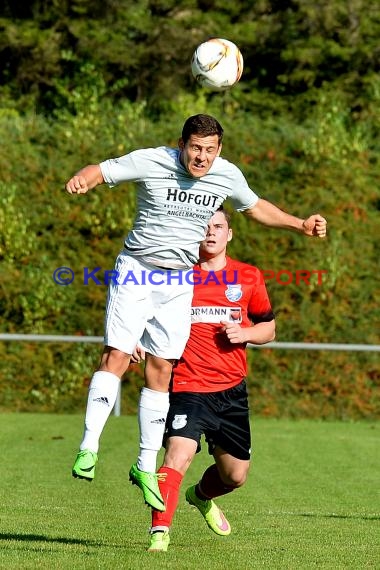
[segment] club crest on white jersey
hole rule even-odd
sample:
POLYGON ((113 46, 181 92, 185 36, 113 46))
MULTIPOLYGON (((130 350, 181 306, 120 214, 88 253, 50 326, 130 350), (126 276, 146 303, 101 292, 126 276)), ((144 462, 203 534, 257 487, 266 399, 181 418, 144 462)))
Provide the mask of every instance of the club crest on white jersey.
POLYGON ((232 285, 228 285, 226 290, 225 293, 226 298, 231 302, 236 302, 240 300, 243 294, 241 288, 241 284, 234 284, 232 285))

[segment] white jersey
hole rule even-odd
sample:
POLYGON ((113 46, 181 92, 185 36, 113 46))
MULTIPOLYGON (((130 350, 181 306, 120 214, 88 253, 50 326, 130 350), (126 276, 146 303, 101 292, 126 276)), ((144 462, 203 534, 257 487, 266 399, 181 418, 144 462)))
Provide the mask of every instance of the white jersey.
POLYGON ((205 238, 208 221, 226 199, 230 198, 236 211, 243 211, 255 205, 259 197, 250 189, 246 180, 242 173, 235 165, 220 157, 215 158, 212 166, 207 174, 199 178, 192 177, 181 163, 179 150, 167 147, 158 147, 136 150, 123 156, 102 162, 100 166, 105 182, 112 186, 129 181, 134 181, 137 185, 137 212, 133 227, 126 237, 125 246, 130 254, 158 266, 179 269, 185 269, 193 266, 197 262, 200 242, 205 238))

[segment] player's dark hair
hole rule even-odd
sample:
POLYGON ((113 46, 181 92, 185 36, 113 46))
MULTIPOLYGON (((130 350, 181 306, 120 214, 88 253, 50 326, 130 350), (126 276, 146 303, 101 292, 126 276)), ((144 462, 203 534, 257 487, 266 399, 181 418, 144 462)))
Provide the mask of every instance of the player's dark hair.
POLYGON ((218 144, 220 145, 222 141, 223 135, 223 129, 219 122, 213 117, 208 115, 202 114, 198 114, 192 116, 187 119, 183 126, 182 133, 182 139, 185 144, 188 141, 191 135, 195 134, 204 137, 216 135, 218 136, 218 144))
POLYGON ((230 225, 231 220, 231 216, 232 217, 230 213, 224 209, 222 205, 216 210, 223 213, 228 225, 228 228, 230 228, 231 224, 230 225))

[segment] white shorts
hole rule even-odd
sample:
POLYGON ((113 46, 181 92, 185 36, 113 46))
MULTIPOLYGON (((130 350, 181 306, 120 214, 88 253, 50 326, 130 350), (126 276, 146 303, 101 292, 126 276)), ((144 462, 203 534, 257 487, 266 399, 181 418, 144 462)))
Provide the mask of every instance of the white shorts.
POLYGON ((150 354, 167 359, 176 359, 181 357, 190 333, 191 319, 191 306, 193 291, 193 283, 186 278, 190 270, 165 270, 148 264, 122 251, 117 257, 112 279, 109 285, 105 319, 105 345, 118 349, 130 355, 139 341, 150 354))

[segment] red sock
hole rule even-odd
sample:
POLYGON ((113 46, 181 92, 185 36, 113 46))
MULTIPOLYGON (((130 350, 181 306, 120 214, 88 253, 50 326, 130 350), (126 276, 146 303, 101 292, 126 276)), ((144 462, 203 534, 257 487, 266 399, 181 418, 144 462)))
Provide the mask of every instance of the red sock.
POLYGON ((207 468, 202 477, 195 490, 197 495, 200 499, 210 499, 224 495, 229 493, 233 491, 236 487, 232 485, 226 485, 220 477, 218 469, 215 463, 207 468))
POLYGON ((158 483, 166 508, 165 512, 162 512, 152 509, 152 528, 159 526, 170 527, 177 507, 180 488, 183 477, 179 471, 163 466, 158 471, 158 483))

